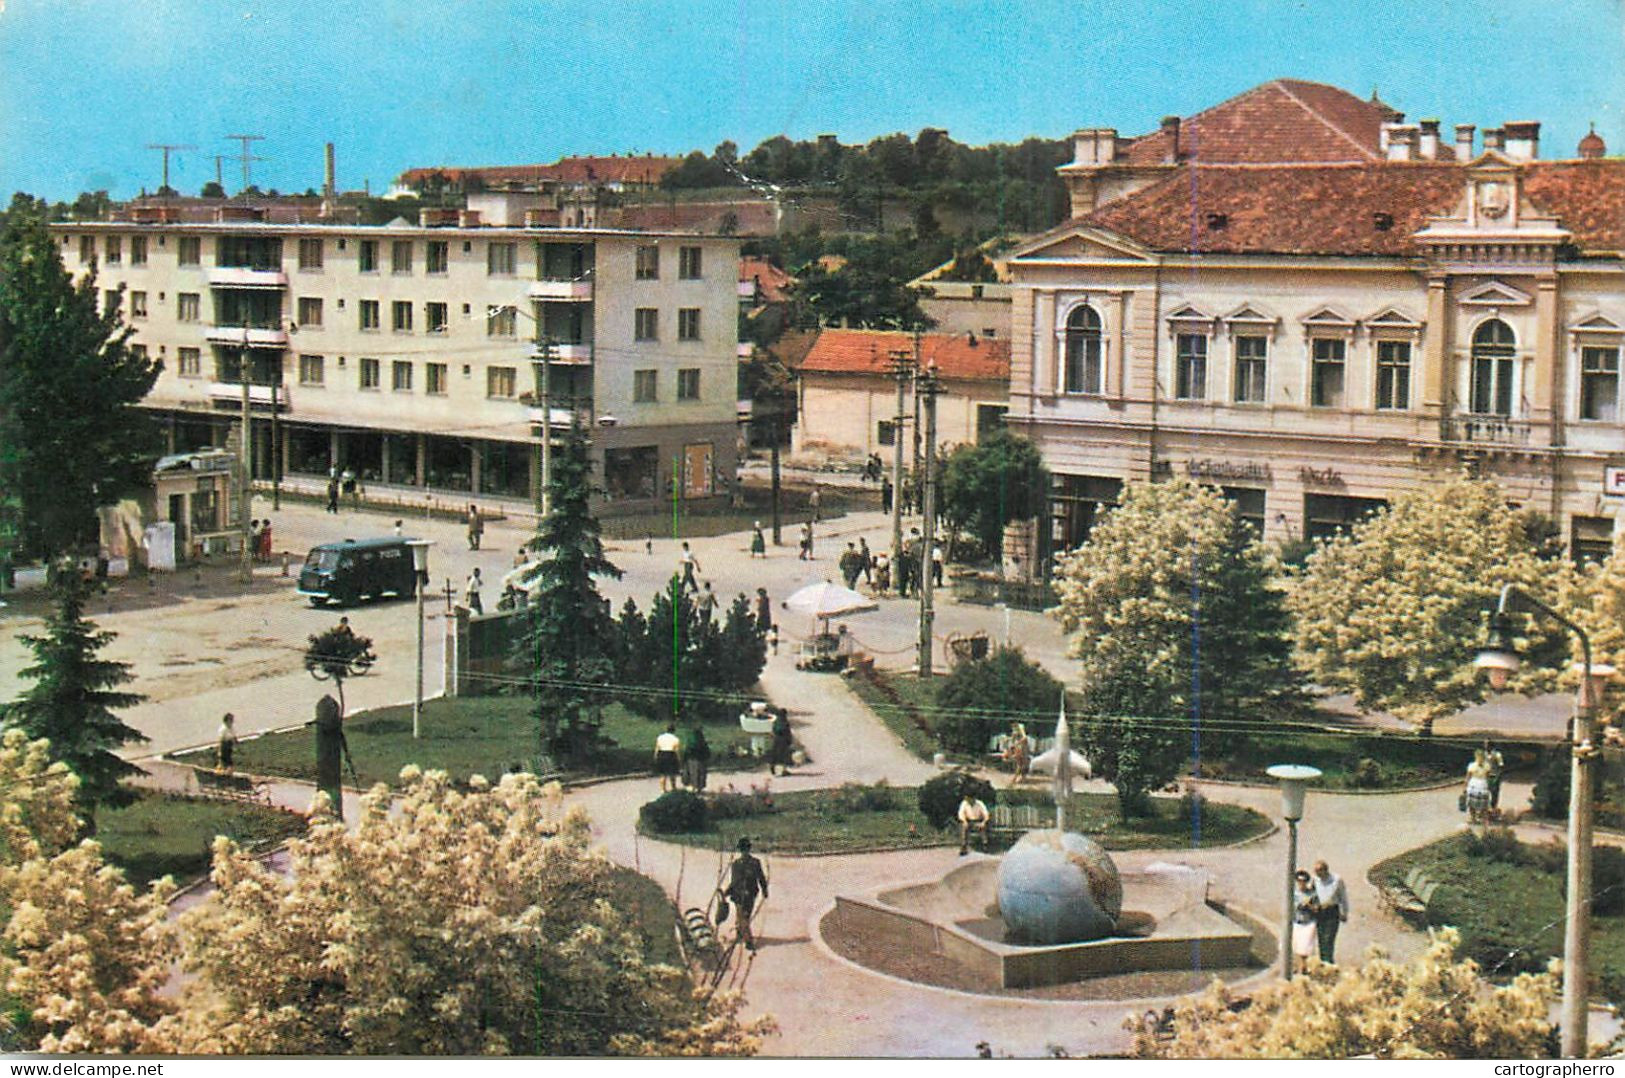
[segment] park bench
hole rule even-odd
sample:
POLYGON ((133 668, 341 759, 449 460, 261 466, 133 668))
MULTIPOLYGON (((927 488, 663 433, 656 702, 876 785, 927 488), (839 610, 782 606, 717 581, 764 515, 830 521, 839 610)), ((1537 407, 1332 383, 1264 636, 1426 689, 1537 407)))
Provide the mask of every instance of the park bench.
POLYGON ((197 767, 194 771, 200 793, 228 799, 271 804, 267 782, 248 775, 197 767))
POLYGON ((1412 867, 1407 874, 1403 883, 1391 883, 1378 889, 1384 907, 1405 921, 1416 924, 1425 924, 1428 906, 1439 885, 1419 867, 1412 867))
POLYGON ((991 813, 990 834, 1008 835, 1014 838, 1033 830, 1041 829, 1050 826, 1053 817, 1038 806, 1028 804, 1010 805, 1001 803, 994 806, 991 813))

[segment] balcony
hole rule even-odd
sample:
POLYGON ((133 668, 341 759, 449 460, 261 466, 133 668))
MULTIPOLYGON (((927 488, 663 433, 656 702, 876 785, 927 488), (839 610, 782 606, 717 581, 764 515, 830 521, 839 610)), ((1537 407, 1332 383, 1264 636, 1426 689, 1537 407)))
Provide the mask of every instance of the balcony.
POLYGON ((287 275, 279 266, 216 266, 208 268, 207 279, 211 288, 248 288, 281 289, 287 287, 287 275))
POLYGON ((205 327, 205 339, 212 344, 241 347, 246 343, 250 347, 264 348, 269 347, 282 348, 288 345, 288 335, 284 327, 276 324, 256 325, 217 325, 205 327))
POLYGON ((593 281, 591 277, 568 279, 546 279, 533 281, 529 286, 528 294, 530 299, 538 301, 569 302, 591 302, 593 298, 593 281))
POLYGON ((1442 439, 1447 442, 1480 445, 1518 447, 1528 446, 1531 442, 1532 423, 1493 415, 1467 415, 1449 416, 1442 421, 1442 439))
MULTIPOLYGON (((209 384, 208 393, 210 400, 218 405, 227 404, 240 407, 242 390, 241 383, 216 381, 209 384)), ((269 410, 272 405, 272 386, 268 384, 256 384, 249 385, 251 408, 255 410, 269 410)), ((276 404, 278 412, 286 412, 292 407, 288 386, 277 386, 276 404)))

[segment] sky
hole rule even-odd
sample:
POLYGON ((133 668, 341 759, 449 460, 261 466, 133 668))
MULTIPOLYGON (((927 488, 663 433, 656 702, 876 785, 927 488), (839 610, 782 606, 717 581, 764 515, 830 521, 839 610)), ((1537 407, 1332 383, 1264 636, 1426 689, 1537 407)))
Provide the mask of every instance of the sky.
POLYGON ((255 133, 253 182, 285 191, 321 186, 324 142, 336 142, 339 187, 382 192, 406 167, 550 162, 565 154, 682 153, 732 140, 744 151, 776 133, 799 139, 832 132, 848 143, 933 125, 968 143, 1066 136, 1078 127, 1114 127, 1126 135, 1152 130, 1163 115, 1188 115, 1275 77, 1331 83, 1363 96, 1373 93, 1415 119, 1496 126, 1507 120, 1540 119, 1543 157, 1568 156, 1593 121, 1615 155, 1625 151, 1625 0, 1298 0, 819 0, 0 0, 0 195, 19 190, 55 200, 102 188, 121 199, 160 185, 162 155, 147 144, 191 145, 171 155, 171 185, 190 194, 214 177, 220 154, 229 191, 241 187, 240 145, 224 136, 255 133))

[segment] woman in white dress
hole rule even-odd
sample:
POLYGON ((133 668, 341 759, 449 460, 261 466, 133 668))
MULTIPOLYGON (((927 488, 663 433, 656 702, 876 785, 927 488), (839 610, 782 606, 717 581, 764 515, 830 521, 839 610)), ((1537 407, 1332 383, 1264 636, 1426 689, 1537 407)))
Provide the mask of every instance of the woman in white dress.
POLYGON ((1486 823, 1492 797, 1489 781, 1490 769, 1485 751, 1481 749, 1475 751, 1474 759, 1466 768, 1467 782, 1465 798, 1470 825, 1481 825, 1486 823))
POLYGON ((1300 869, 1295 874, 1294 909, 1294 919, 1291 942, 1295 969, 1299 972, 1305 970, 1310 959, 1318 956, 1318 934, 1316 917, 1319 907, 1316 891, 1308 871, 1300 869))

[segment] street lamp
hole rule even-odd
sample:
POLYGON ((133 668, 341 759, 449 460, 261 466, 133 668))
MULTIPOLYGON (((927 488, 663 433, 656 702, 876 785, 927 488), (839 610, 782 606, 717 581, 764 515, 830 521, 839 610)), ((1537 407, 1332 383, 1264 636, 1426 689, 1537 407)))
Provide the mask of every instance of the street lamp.
POLYGON ((1583 660, 1576 665, 1581 677, 1576 693, 1570 737, 1571 765, 1562 1003, 1560 1011, 1561 1053, 1564 1058, 1584 1058, 1587 1049, 1588 995, 1588 968, 1591 919, 1593 810, 1592 797, 1593 776, 1591 764, 1598 758, 1598 748, 1592 743, 1591 718, 1603 685, 1616 673, 1612 665, 1593 664, 1590 641, 1586 632, 1563 615, 1509 583, 1504 586, 1490 622, 1490 636, 1475 658, 1475 667, 1485 670, 1492 689, 1501 690, 1522 663, 1515 642, 1511 613, 1536 613, 1557 622, 1579 639, 1583 660))
POLYGON ((1281 938, 1282 979, 1290 981, 1292 977, 1292 936, 1296 910, 1295 879, 1297 870, 1298 824, 1303 816, 1308 782, 1321 778, 1322 770, 1308 765, 1278 764, 1268 768, 1266 773, 1280 782, 1282 797, 1282 815, 1289 827, 1284 928, 1281 938))
POLYGON ((412 733, 414 740, 419 737, 423 695, 424 655, 424 587, 428 571, 428 548, 434 544, 433 540, 414 538, 406 541, 412 551, 417 619, 417 642, 415 691, 412 716, 412 733))

